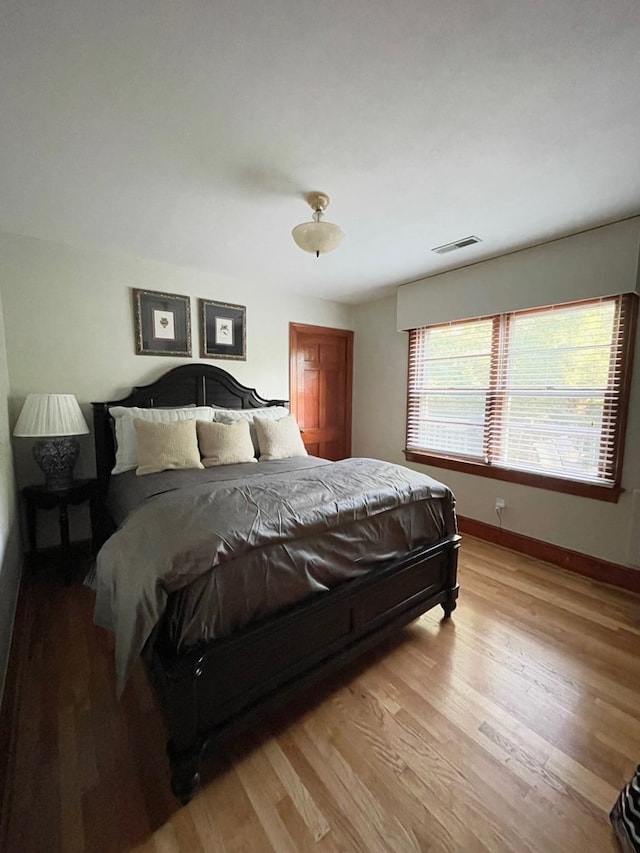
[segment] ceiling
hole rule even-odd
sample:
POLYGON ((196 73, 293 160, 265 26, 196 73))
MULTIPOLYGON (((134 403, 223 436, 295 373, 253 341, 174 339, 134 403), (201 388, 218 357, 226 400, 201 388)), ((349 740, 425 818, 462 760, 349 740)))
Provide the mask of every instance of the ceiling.
POLYGON ((229 275, 245 283, 355 303, 371 298, 398 284, 640 213, 640 7, 636 0, 376 0, 63 0, 0 0, 0 230, 81 246, 101 248, 229 275), (290 228, 311 217, 303 195, 310 190, 326 191, 333 199, 325 217, 340 224, 347 237, 335 252, 317 259, 294 246, 290 228), (474 234, 484 242, 440 257, 429 249, 474 234))

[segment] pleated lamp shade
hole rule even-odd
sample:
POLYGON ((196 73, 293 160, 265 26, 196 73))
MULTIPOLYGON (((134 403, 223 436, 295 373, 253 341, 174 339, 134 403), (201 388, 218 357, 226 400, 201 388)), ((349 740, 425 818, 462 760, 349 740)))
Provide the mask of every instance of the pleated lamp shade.
POLYGON ((89 429, 74 394, 46 394, 28 394, 13 432, 14 436, 21 437, 51 437, 87 434, 89 429))

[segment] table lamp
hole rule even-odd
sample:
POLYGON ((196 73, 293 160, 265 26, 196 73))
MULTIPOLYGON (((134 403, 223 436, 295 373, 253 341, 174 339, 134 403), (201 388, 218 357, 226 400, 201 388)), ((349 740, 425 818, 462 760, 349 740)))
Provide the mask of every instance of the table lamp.
POLYGON ((73 472, 79 453, 79 443, 75 436, 88 433, 89 429, 74 394, 40 394, 28 394, 13 432, 13 436, 36 438, 41 439, 34 444, 33 451, 34 458, 44 473, 46 488, 52 491, 63 490, 71 487, 73 480, 73 472))

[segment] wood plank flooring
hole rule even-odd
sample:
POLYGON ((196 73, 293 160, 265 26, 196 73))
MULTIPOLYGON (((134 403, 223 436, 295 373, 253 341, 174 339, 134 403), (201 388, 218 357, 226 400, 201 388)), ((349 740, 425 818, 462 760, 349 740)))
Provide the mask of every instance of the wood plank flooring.
POLYGON ((202 790, 187 807, 180 807, 170 794, 163 725, 141 665, 137 667, 121 704, 115 700, 111 637, 91 624, 92 592, 79 585, 64 587, 43 573, 26 581, 17 616, 14 667, 16 688, 7 699, 15 710, 0 833, 0 848, 8 853, 72 851, 212 851, 216 853, 328 851, 517 851, 521 853, 605 853, 618 850, 607 816, 618 792, 640 760, 640 599, 466 536, 460 554, 461 599, 450 623, 442 622, 438 607, 368 656, 234 740, 205 764, 202 790))

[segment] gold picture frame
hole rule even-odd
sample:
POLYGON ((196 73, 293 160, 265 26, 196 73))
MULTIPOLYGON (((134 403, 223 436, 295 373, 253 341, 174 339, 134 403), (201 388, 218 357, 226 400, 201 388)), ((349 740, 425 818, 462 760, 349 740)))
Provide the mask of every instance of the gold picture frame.
POLYGON ((246 307, 234 304, 200 299, 199 304, 201 335, 201 358, 223 359, 246 360, 246 307))
POLYGON ((137 289, 132 290, 136 348, 136 354, 145 355, 174 356, 191 358, 192 353, 190 306, 190 297, 174 294, 137 289))

